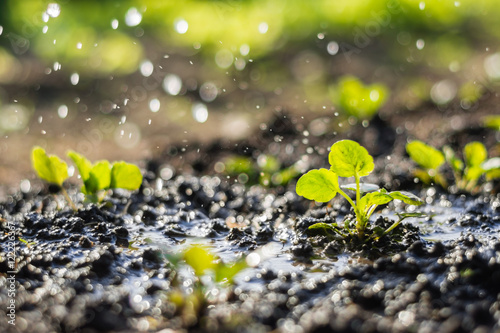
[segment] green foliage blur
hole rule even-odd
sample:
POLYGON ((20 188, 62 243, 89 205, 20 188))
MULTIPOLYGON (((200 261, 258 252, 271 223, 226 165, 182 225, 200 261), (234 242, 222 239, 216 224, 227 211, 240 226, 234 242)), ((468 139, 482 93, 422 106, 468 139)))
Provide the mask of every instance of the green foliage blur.
POLYGON ((214 57, 223 67, 237 58, 252 59, 268 56, 289 43, 310 44, 311 37, 321 33, 325 36, 335 36, 344 52, 358 52, 376 39, 383 40, 384 47, 390 46, 397 39, 403 46, 420 38, 431 44, 427 56, 432 59, 435 66, 448 66, 451 61, 465 61, 472 45, 471 37, 487 40, 497 40, 500 36, 499 6, 495 0, 427 1, 411 0, 343 0, 339 1, 321 0, 316 1, 254 0, 196 0, 174 1, 134 0, 81 1, 67 0, 52 3, 41 0, 5 0, 0 3, 0 24, 3 29, 1 54, 7 49, 12 49, 14 54, 29 52, 49 62, 58 61, 76 71, 84 69, 87 75, 125 74, 133 72, 144 55, 148 43, 160 43, 188 54, 199 53, 209 59, 214 57))

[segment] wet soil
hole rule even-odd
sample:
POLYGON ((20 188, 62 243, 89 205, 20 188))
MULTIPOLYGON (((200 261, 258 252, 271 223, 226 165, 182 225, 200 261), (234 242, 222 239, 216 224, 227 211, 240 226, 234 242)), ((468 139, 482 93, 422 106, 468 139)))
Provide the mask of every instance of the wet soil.
MULTIPOLYGON (((438 111, 423 108, 410 114, 375 117, 368 125, 344 123, 342 127, 325 117, 302 117, 281 110, 246 139, 237 141, 221 140, 206 143, 172 146, 160 157, 145 163, 143 186, 135 193, 117 190, 110 194, 105 204, 85 204, 75 185, 68 191, 80 207, 75 213, 49 188, 32 186, 31 191, 10 193, 1 201, 0 272, 16 272, 0 276, 0 303, 7 317, 11 289, 15 292, 15 327, 2 318, 0 325, 1 332, 271 332, 491 332, 500 330, 500 240, 500 197, 497 183, 486 185, 478 194, 450 193, 436 187, 427 188, 415 181, 411 171, 412 164, 404 153, 404 145, 417 127, 427 128, 425 141, 438 144, 449 143, 456 147, 478 138, 493 152, 499 140, 496 132, 479 128, 476 111, 454 110, 454 122, 450 125, 447 118, 451 111, 438 111), (266 154, 278 157, 284 168, 297 163, 301 171, 327 166, 328 146, 343 138, 350 138, 363 144, 375 158, 375 172, 365 180, 390 190, 406 190, 421 196, 427 204, 419 209, 428 215, 423 219, 409 219, 395 229, 395 237, 368 244, 308 233, 307 227, 318 222, 342 222, 351 212, 345 200, 335 199, 332 205, 314 204, 296 195, 294 181, 282 186, 243 185, 217 168, 216 164, 229 156, 239 155, 254 158, 266 154), (206 289, 206 304, 189 316, 171 300, 172 292, 180 289, 189 296, 194 277, 187 272, 182 275, 182 287, 175 284, 176 271, 166 258, 194 243, 203 244, 224 261, 230 262, 255 252, 261 260, 237 275, 234 286, 206 289), (16 232, 15 268, 9 267, 11 235, 16 232)), ((372 218, 374 226, 388 227, 395 218, 394 213, 416 209, 391 202, 372 218)), ((490 97, 482 103, 493 103, 497 97, 490 97)))

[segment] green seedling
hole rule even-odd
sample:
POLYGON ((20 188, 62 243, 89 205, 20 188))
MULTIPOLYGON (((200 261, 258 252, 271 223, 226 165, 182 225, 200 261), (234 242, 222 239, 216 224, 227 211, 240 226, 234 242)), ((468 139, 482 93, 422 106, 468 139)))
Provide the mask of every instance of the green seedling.
POLYGON ((293 179, 299 175, 299 172, 295 165, 283 169, 279 160, 273 156, 263 154, 258 157, 257 161, 254 160, 248 157, 233 157, 227 158, 224 162, 224 166, 225 172, 229 175, 237 178, 239 182, 248 185, 259 184, 266 187, 275 186, 283 186, 288 184, 293 179))
POLYGON ((112 164, 104 159, 93 164, 83 156, 71 150, 68 155, 73 161, 77 167, 83 182, 81 190, 92 202, 101 202, 104 197, 105 191, 111 189, 120 188, 130 190, 137 190, 140 186, 142 182, 142 175, 139 168, 135 165, 121 161, 112 164))
POLYGON ((352 76, 346 76, 340 80, 335 88, 333 88, 332 95, 334 100, 348 115, 353 116, 359 120, 368 120, 372 119, 387 100, 389 93, 387 88, 381 84, 374 84, 365 86, 360 80, 352 76))
POLYGON ((245 258, 240 259, 234 263, 228 264, 217 258, 204 247, 199 245, 193 245, 188 248, 182 253, 178 255, 164 254, 174 269, 171 281, 173 289, 169 294, 169 300, 173 303, 187 326, 194 325, 202 313, 209 303, 208 295, 215 282, 215 288, 222 288, 230 286, 234 284, 234 276, 247 267, 245 258), (190 291, 182 288, 182 282, 179 275, 179 271, 184 265, 188 265, 192 269, 194 276, 190 291))
POLYGON ((476 192, 478 189, 478 181, 484 176, 487 181, 500 178, 500 158, 488 158, 487 150, 483 144, 479 142, 472 142, 467 144, 463 150, 463 160, 456 156, 452 148, 448 146, 444 146, 442 152, 420 141, 413 141, 407 144, 406 149, 412 159, 424 169, 418 169, 415 175, 425 183, 430 183, 433 179, 444 188, 448 188, 446 180, 439 170, 446 162, 452 170, 454 177, 456 186, 458 190, 470 192, 476 192))
POLYGON ((446 178, 444 176, 439 170, 446 160, 444 154, 440 151, 420 141, 416 140, 406 144, 406 149, 409 155, 421 168, 414 170, 414 175, 426 184, 430 184, 434 182, 440 185, 445 189, 447 186, 446 178))
MULTIPOLYGON (((93 164, 83 156, 71 150, 68 155, 73 161, 77 167, 84 184, 81 189, 82 193, 86 195, 89 200, 93 202, 102 202, 106 190, 119 188, 129 190, 137 190, 140 186, 142 182, 142 175, 139 168, 135 165, 121 161, 111 163, 105 160, 99 161, 93 164)), ((58 157, 54 155, 47 155, 44 149, 40 147, 34 147, 32 151, 32 164, 39 177, 49 183, 54 184, 59 186, 66 199, 73 209, 77 210, 76 206, 69 196, 63 185, 64 181, 68 178, 68 167, 66 163, 58 157)))
MULTIPOLYGON (((342 195, 351 205, 356 217, 355 230, 350 229, 348 219, 342 229, 336 224, 329 225, 335 232, 345 237, 349 235, 357 234, 360 239, 364 239, 369 220, 371 216, 379 205, 386 204, 394 200, 401 200, 407 204, 418 205, 424 203, 421 199, 411 193, 400 191, 390 192, 373 184, 365 184, 360 182, 361 177, 369 175, 374 169, 373 157, 369 155, 367 150, 354 141, 348 140, 341 140, 332 145, 329 157, 330 169, 317 169, 309 171, 298 180, 296 188, 297 194, 311 200, 319 202, 327 202, 331 200, 338 194, 342 195), (342 186, 339 186, 338 177, 354 178, 355 183, 342 186), (345 193, 343 189, 355 191, 355 200, 345 193)), ((375 238, 384 236, 394 229, 403 220, 401 219, 387 229, 369 236, 375 238)))
POLYGON ((37 146, 32 149, 32 164, 39 177, 49 183, 57 185, 61 188, 61 190, 67 201, 73 209, 73 210, 77 210, 76 206, 67 193, 63 186, 64 181, 68 178, 68 167, 66 163, 58 157, 54 155, 47 155, 44 149, 37 146))

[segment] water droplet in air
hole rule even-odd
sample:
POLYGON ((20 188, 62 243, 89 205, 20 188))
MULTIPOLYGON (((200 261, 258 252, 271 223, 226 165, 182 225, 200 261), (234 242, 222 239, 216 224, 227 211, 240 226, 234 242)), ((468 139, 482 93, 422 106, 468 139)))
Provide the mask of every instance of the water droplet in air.
POLYGON ((174 74, 169 74, 165 76, 165 77, 162 84, 164 91, 173 96, 175 96, 179 94, 181 90, 182 86, 182 81, 179 76, 178 76, 174 74))
POLYGON ((189 25, 187 21, 181 18, 179 18, 174 21, 174 28, 176 32, 180 34, 184 34, 188 31, 189 25))
POLYGON ((318 33, 317 36, 318 39, 323 40, 325 37, 324 33, 318 33))
POLYGON ((425 45, 425 41, 422 39, 418 39, 416 43, 416 46, 418 50, 422 50, 423 49, 425 45))
POLYGON ((54 71, 57 71, 61 69, 61 64, 59 62, 55 62, 53 66, 54 71))
POLYGON ((140 65, 140 70, 141 74, 145 77, 149 77, 153 72, 154 68, 154 66, 151 61, 147 60, 144 60, 140 65))
POLYGON ((241 55, 245 56, 249 54, 250 50, 250 49, 249 45, 245 44, 241 45, 239 50, 241 55))
POLYGON ((65 105, 60 105, 57 112, 59 117, 62 119, 66 118, 68 114, 68 107, 65 105))
POLYGON ((117 19, 113 19, 111 23, 111 27, 116 30, 117 29, 119 25, 119 21, 117 19))
POLYGON ((42 33, 45 34, 46 34, 48 30, 48 26, 46 24, 42 29, 42 33))
POLYGON ((215 61, 217 65, 221 68, 225 69, 230 67, 232 64, 234 59, 233 54, 228 50, 225 49, 218 51, 215 56, 215 61))
POLYGON ((82 49, 82 44, 83 43, 79 42, 76 44, 76 48, 78 49, 82 49))
POLYGON ((212 102, 216 98, 218 94, 218 90, 215 84, 211 82, 206 82, 201 85, 199 93, 203 101, 208 102, 212 102))
POLYGON ((43 121, 43 116, 39 116, 38 118, 38 122, 40 125, 43 121))
POLYGON ((140 142, 141 138, 141 133, 139 128, 136 124, 132 123, 128 123, 120 125, 116 129, 114 135, 114 139, 116 143, 120 146, 124 148, 134 148, 140 142))
POLYGON ((0 34, 1 36, 3 32, 3 28, 1 25, 0 27, 0 34))
POLYGON ((337 42, 333 41, 332 41, 328 43, 327 48, 327 52, 331 55, 335 55, 337 54, 339 50, 339 46, 337 42))
POLYGON ((197 122, 202 123, 206 122, 206 121, 208 118, 208 111, 206 105, 202 103, 197 103, 192 106, 192 113, 193 117, 197 122))
POLYGON ((486 72, 488 76, 492 79, 499 79, 500 77, 500 53, 496 53, 494 54, 489 56, 484 60, 484 64, 483 65, 486 72))
POLYGON ((434 85, 431 89, 430 95, 433 101, 437 104, 445 104, 451 101, 455 96, 457 92, 457 88, 454 82, 450 80, 442 80, 434 85))
POLYGON ((377 102, 379 100, 380 96, 380 95, 378 91, 379 90, 372 90, 370 93, 370 100, 374 102, 377 102))
POLYGON ((25 193, 29 192, 31 188, 31 184, 29 180, 27 179, 23 179, 20 184, 20 188, 23 193, 25 193))
POLYGON ((424 10, 426 5, 425 2, 424 3, 423 1, 419 3, 419 8, 420 10, 424 10))
POLYGON ((125 16, 125 23, 126 25, 131 27, 136 26, 140 24, 142 20, 142 15, 135 7, 131 7, 127 12, 125 16))
POLYGON ((152 112, 158 112, 160 108, 160 102, 157 98, 153 99, 149 102, 149 107, 152 112))
POLYGON ((79 82, 79 74, 77 73, 73 73, 70 78, 71 84, 73 85, 77 85, 79 82))
POLYGON ((60 6, 56 3, 50 3, 47 8, 46 12, 50 17, 54 18, 60 15, 61 9, 60 11, 60 6))
POLYGON ((258 29, 259 33, 264 34, 268 32, 268 28, 269 28, 267 23, 265 22, 261 22, 258 27, 258 29))

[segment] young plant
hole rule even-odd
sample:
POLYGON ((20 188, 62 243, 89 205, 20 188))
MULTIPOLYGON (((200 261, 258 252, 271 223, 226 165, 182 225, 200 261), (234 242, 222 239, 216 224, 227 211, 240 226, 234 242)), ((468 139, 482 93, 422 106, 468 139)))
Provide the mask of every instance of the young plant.
POLYGON ((435 181, 444 188, 448 187, 443 175, 437 170, 446 162, 452 170, 454 176, 456 188, 459 190, 470 192, 474 192, 478 190, 478 183, 483 175, 487 181, 500 178, 500 157, 487 159, 487 151, 484 145, 479 142, 471 142, 466 145, 463 150, 463 161, 457 157, 452 148, 448 146, 444 146, 442 152, 420 141, 413 141, 407 144, 406 149, 411 158, 425 170, 417 170, 416 176, 426 183, 429 183, 428 179, 433 179, 438 180, 437 176, 439 176, 439 181, 435 181), (427 168, 432 165, 434 168, 427 168))
MULTIPOLYGON (((297 194, 311 200, 319 202, 327 202, 331 200, 338 194, 342 195, 351 205, 356 217, 355 230, 349 229, 349 220, 345 224, 343 230, 335 225, 330 226, 343 236, 347 236, 344 230, 349 234, 357 234, 360 239, 364 239, 370 217, 379 205, 386 204, 396 199, 412 205, 419 205, 423 203, 421 199, 410 193, 401 191, 389 192, 373 184, 360 183, 360 178, 369 175, 374 169, 373 157, 369 155, 367 150, 354 141, 348 140, 343 140, 332 144, 329 156, 330 169, 317 169, 309 171, 298 180, 296 188, 297 194), (355 183, 342 186, 339 186, 338 177, 354 178, 355 183), (355 190, 355 200, 346 194, 342 189, 355 190)), ((389 228, 369 237, 381 237, 387 234, 397 226, 402 220, 402 218, 389 228)))
POLYGON ((369 120, 373 118, 386 101, 389 93, 387 88, 381 84, 364 85, 360 80, 352 76, 347 76, 342 78, 332 92, 333 98, 348 115, 353 116, 359 120, 369 120))
POLYGON ((63 194, 73 210, 77 210, 75 205, 64 188, 63 185, 64 181, 68 178, 68 167, 66 163, 58 157, 54 155, 47 155, 44 149, 38 146, 35 146, 32 151, 32 165, 39 177, 49 183, 54 184, 60 187, 63 194))
POLYGON ((426 184, 430 184, 434 182, 440 185, 445 189, 447 186, 446 178, 444 176, 439 170, 446 160, 444 154, 440 151, 420 141, 416 140, 406 144, 406 150, 410 157, 422 168, 414 170, 414 175, 426 184))
POLYGON ((225 263, 222 260, 218 259, 204 247, 199 245, 192 245, 179 255, 165 254, 165 256, 175 270, 171 281, 173 289, 169 294, 170 301, 176 305, 177 310, 185 322, 187 326, 195 325, 194 319, 198 319, 209 304, 208 295, 212 287, 218 288, 222 288, 233 285, 235 275, 247 267, 246 260, 247 259, 243 258, 231 264, 225 263), (183 280, 178 274, 184 264, 190 266, 194 274, 194 278, 190 292, 182 288, 183 280), (209 282, 211 281, 215 282, 215 285, 209 282))
MULTIPOLYGON (((142 175, 139 168, 132 164, 121 161, 111 163, 105 160, 99 161, 93 164, 84 157, 76 152, 70 151, 68 154, 77 167, 84 183, 81 190, 92 202, 102 202, 106 190, 111 189, 120 188, 128 190, 137 190, 142 183, 142 175)), ((53 155, 47 155, 43 148, 37 146, 32 149, 32 161, 33 167, 40 178, 48 182, 59 186, 63 194, 73 210, 77 210, 76 206, 69 196, 63 185, 64 181, 69 177, 67 164, 57 156, 53 155)))
POLYGON ((121 161, 115 162, 111 165, 107 160, 102 160, 93 164, 83 156, 71 150, 68 155, 73 161, 77 167, 83 182, 81 190, 92 202, 101 202, 104 197, 105 191, 110 189, 119 188, 130 190, 137 190, 140 186, 142 182, 142 175, 139 168, 135 165, 121 161))

